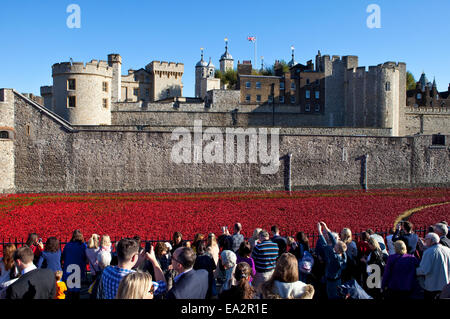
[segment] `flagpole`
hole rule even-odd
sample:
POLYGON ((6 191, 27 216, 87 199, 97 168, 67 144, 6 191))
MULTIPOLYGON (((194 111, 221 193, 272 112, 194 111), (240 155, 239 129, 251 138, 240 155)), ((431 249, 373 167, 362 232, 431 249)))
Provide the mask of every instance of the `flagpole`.
POLYGON ((256 48, 257 42, 257 38, 255 35, 254 50, 254 59, 255 69, 257 64, 256 58, 257 54, 256 56, 257 49, 256 48))

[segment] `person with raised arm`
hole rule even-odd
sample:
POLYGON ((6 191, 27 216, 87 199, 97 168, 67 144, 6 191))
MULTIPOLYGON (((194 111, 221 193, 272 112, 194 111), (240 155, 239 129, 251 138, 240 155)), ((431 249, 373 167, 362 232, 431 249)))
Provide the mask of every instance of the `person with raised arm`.
POLYGON ((344 242, 335 239, 330 230, 324 222, 319 222, 317 225, 319 234, 319 238, 316 245, 323 250, 325 259, 325 268, 326 290, 329 299, 338 299, 340 298, 338 294, 337 287, 341 285, 341 278, 342 272, 345 268, 347 263, 347 258, 346 253, 347 247, 344 242), (322 232, 322 227, 324 227, 328 235, 330 241, 330 245, 328 245, 322 232))

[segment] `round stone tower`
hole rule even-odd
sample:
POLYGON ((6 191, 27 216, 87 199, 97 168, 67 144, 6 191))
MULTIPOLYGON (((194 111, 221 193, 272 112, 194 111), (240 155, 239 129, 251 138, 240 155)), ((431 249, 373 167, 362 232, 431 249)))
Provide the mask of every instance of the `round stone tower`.
POLYGON ((85 64, 81 62, 67 62, 54 64, 52 67, 53 85, 54 111, 72 124, 77 125, 111 125, 111 108, 113 68, 105 61, 93 60, 85 64))
POLYGON ((208 71, 208 64, 203 58, 203 48, 201 48, 201 60, 196 64, 195 69, 195 97, 200 97, 201 95, 201 85, 202 79, 207 77, 208 71))

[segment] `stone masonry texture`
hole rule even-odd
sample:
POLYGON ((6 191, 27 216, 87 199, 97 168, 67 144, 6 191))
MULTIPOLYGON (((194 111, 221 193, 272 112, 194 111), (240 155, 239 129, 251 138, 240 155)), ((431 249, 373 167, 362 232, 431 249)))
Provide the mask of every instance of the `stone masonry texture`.
MULTIPOLYGON (((265 175, 260 172, 261 164, 218 164, 176 164, 171 159, 171 152, 176 141, 172 140, 170 131, 143 131, 136 128, 124 131, 97 127, 78 127, 63 125, 47 113, 38 105, 18 94, 13 93, 15 139, 10 142, 0 143, 1 153, 0 162, 14 165, 13 180, 11 184, 11 169, 0 170, 0 180, 10 179, 5 183, 0 183, 0 192, 63 192, 164 191, 247 190, 251 189, 274 190, 284 189, 285 168, 282 160, 277 173, 265 175)), ((294 189, 307 188, 361 188, 361 156, 368 154, 368 188, 383 187, 450 186, 450 163, 449 148, 450 136, 446 135, 445 146, 432 146, 432 137, 428 135, 396 137, 317 135, 304 135, 281 133, 279 157, 292 153, 292 184, 294 189)))

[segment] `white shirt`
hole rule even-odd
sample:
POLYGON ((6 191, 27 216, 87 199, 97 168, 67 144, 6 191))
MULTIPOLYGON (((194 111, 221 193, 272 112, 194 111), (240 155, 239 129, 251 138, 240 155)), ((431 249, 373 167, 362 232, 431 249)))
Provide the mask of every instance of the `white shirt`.
POLYGON ((23 275, 33 270, 37 269, 37 268, 33 263, 32 265, 26 268, 21 271, 21 275, 23 275))
POLYGON ((419 276, 421 275, 425 276, 423 288, 428 291, 442 291, 445 285, 450 282, 450 248, 443 246, 440 244, 435 244, 424 251, 422 259, 419 266, 416 270, 416 274, 419 276))
POLYGON ((283 282, 276 280, 274 282, 274 293, 278 294, 279 295, 283 298, 290 298, 288 297, 298 298, 302 296, 304 294, 305 290, 306 284, 301 281, 293 282, 289 283, 283 282))
POLYGON ((180 278, 182 275, 194 269, 192 268, 189 269, 178 275, 174 278, 174 282, 176 283, 180 278))

